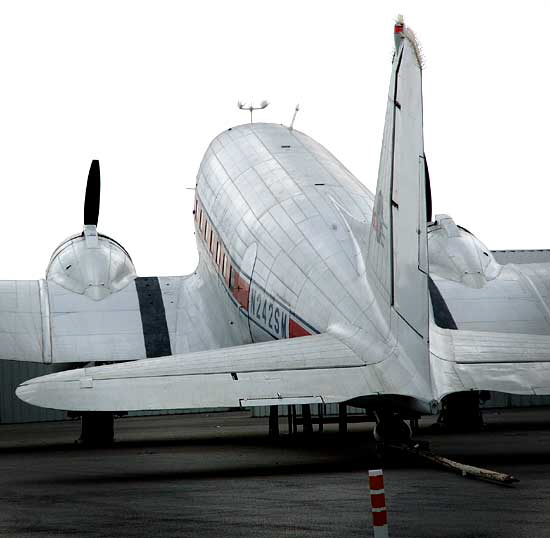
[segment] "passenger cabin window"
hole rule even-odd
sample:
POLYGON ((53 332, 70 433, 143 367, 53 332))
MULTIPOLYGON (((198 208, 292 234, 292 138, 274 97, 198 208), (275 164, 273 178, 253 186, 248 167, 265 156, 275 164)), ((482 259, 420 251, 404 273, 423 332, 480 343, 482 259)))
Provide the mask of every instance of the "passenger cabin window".
POLYGON ((220 244, 218 240, 216 244, 216 249, 215 260, 217 265, 221 264, 220 263, 220 244))
POLYGON ((223 255, 222 268, 222 276, 225 277, 226 275, 226 262, 227 260, 225 252, 223 255))
POLYGON ((235 270, 234 272, 233 267, 230 266, 229 273, 229 286, 232 290, 233 289, 236 287, 235 284, 235 270))
POLYGON ((210 226, 209 244, 209 249, 212 254, 213 251, 213 231, 211 227, 210 226))
POLYGON ((203 214, 202 209, 200 210, 199 223, 199 230, 203 229, 202 228, 202 226, 203 214))

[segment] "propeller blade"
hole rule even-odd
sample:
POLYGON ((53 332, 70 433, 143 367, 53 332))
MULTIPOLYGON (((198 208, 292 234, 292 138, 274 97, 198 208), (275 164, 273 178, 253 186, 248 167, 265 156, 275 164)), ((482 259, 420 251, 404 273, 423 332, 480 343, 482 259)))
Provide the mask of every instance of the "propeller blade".
POLYGON ((89 172, 86 189, 84 209, 84 225, 93 225, 97 226, 100 206, 100 168, 98 160, 92 160, 89 172))

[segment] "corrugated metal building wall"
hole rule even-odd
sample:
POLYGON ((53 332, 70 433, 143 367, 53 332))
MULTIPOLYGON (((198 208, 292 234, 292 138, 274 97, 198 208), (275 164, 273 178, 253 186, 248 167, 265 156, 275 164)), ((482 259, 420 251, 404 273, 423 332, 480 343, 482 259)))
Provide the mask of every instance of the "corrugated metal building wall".
POLYGON ((508 263, 524 264, 531 263, 550 263, 550 249, 538 249, 536 250, 503 250, 491 251, 496 261, 501 264, 504 265, 508 263))
POLYGON ((45 409, 32 406, 21 401, 15 394, 15 390, 19 384, 26 380, 36 377, 52 373, 52 367, 44 364, 9 361, 0 361, 0 423, 14 423, 62 420, 66 418, 64 412, 45 409))

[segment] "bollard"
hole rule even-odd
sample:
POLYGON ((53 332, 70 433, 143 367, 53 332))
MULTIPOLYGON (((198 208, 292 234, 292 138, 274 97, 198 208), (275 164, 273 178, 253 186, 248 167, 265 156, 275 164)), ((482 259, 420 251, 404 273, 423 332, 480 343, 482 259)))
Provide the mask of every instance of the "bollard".
POLYGON ((369 470, 369 484, 372 510, 374 534, 374 538, 388 538, 387 514, 384 487, 383 470, 369 470))

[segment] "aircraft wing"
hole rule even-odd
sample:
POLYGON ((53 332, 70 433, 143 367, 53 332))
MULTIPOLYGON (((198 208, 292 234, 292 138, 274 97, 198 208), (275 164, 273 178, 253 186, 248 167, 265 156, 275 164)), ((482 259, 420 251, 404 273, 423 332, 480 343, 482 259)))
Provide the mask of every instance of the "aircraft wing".
POLYGON ((30 404, 46 407, 78 411, 118 411, 216 407, 242 407, 307 403, 333 403, 380 392, 380 385, 372 365, 368 366, 344 343, 333 335, 326 333, 294 339, 288 339, 127 363, 66 371, 26 381, 17 390, 18 397, 30 404))
POLYGON ((125 361, 214 348, 233 344, 242 337, 219 329, 225 325, 221 310, 212 308, 212 286, 206 284, 198 273, 180 277, 136 277, 122 289, 98 301, 92 300, 84 294, 67 289, 52 281, 45 280, 23 281, 0 281, 0 359, 49 363, 76 363, 125 361))
POLYGON ((449 393, 470 390, 484 390, 529 395, 550 395, 550 336, 543 335, 443 329, 432 324, 430 328, 430 356, 433 386, 436 397, 441 398, 449 393))
POLYGON ((237 328, 229 327, 226 312, 216 304, 218 289, 215 279, 202 278, 205 273, 200 261, 198 270, 188 276, 168 277, 137 277, 130 255, 118 242, 97 231, 100 202, 100 176, 99 161, 93 159, 89 172, 84 205, 84 232, 69 237, 56 248, 49 262, 45 280, 0 281, 0 359, 55 364, 129 361, 222 347, 243 343, 243 336, 237 328))

